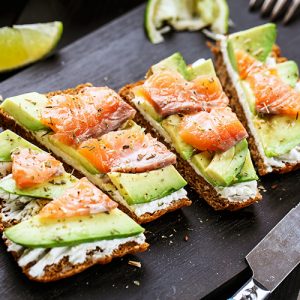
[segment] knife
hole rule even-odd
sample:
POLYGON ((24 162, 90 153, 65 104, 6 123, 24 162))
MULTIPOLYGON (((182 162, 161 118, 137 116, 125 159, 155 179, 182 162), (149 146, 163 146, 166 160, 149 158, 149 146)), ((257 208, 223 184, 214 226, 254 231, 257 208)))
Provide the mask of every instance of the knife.
POLYGON ((228 300, 262 300, 267 298, 274 290, 299 263, 300 261, 300 204, 299 204, 289 212, 265 237, 246 257, 247 262, 252 270, 253 274, 252 278, 237 292, 228 300))

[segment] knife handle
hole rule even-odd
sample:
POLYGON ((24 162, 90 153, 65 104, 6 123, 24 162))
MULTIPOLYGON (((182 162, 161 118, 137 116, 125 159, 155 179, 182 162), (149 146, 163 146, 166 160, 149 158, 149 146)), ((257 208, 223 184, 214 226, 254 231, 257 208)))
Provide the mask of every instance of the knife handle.
POLYGON ((227 300, 262 300, 267 299, 271 292, 259 285, 252 277, 245 285, 230 298, 227 300))

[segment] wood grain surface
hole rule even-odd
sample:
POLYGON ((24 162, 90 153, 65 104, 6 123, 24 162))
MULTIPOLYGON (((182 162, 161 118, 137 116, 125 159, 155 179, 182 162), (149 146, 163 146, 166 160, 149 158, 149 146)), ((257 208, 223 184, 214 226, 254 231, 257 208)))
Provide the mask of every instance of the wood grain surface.
MULTIPOLYGON (((260 183, 264 198, 262 202, 235 213, 213 211, 207 204, 191 191, 189 195, 194 201, 192 206, 170 214, 146 226, 146 234, 151 247, 146 253, 117 260, 106 266, 96 266, 83 273, 60 282, 45 285, 31 282, 24 277, 11 257, 5 254, 5 246, 1 243, 2 254, 0 257, 1 299, 163 299, 225 299, 227 288, 232 281, 241 282, 251 275, 243 258, 289 210, 299 202, 300 192, 300 171, 284 175, 264 177, 260 183), (141 261, 142 269, 127 265, 129 259, 141 261)), ((212 57, 207 47, 205 37, 199 33, 171 33, 167 35, 165 44, 153 45, 146 39, 142 25, 143 21, 144 5, 142 5, 70 45, 43 61, 23 70, 0 84, 0 94, 5 97, 31 91, 44 92, 71 87, 84 82, 91 82, 95 85, 107 85, 115 89, 142 78, 150 65, 179 50, 189 63, 201 57, 212 57)), ((288 27, 279 26, 279 35, 278 42, 288 57, 300 63, 300 24, 299 20, 288 27)), ((248 1, 233 1, 229 1, 231 8, 231 16, 235 24, 235 31, 266 22, 256 14, 249 14, 247 7, 248 1)), ((299 267, 293 273, 294 279, 287 295, 274 294, 273 299, 296 299, 299 288, 299 267)))

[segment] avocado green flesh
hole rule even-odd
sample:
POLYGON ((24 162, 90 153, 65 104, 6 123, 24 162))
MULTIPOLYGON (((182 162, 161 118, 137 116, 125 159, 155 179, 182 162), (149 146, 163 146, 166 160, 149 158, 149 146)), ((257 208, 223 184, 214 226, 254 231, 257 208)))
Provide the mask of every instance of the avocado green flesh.
POLYGON ((237 70, 237 65, 234 51, 238 49, 243 50, 260 61, 264 62, 271 52, 273 46, 275 42, 277 34, 276 29, 276 24, 269 23, 229 35, 227 42, 227 49, 230 61, 234 69, 237 70))
POLYGON ((276 66, 275 67, 278 73, 278 74, 283 81, 288 84, 292 87, 295 87, 296 84, 299 79, 299 71, 296 62, 292 61, 287 61, 282 63, 276 64, 276 66))
POLYGON ((216 76, 215 70, 211 59, 206 59, 208 60, 205 60, 201 63, 194 65, 189 65, 187 68, 188 79, 191 80, 195 79, 198 76, 203 76, 201 75, 210 76, 216 76))
POLYGON ((12 175, 9 175, 0 180, 0 189, 1 189, 11 194, 15 194, 19 195, 32 197, 37 198, 52 199, 56 198, 60 196, 64 193, 65 189, 69 188, 73 186, 77 179, 69 173, 64 173, 63 175, 56 177, 48 182, 42 184, 31 188, 27 188, 21 189, 16 186, 16 182, 12 177, 12 175))
POLYGON ((181 119, 182 118, 177 115, 171 115, 162 121, 161 126, 166 130, 172 141, 172 145, 184 160, 188 160, 192 156, 194 152, 194 148, 190 145, 184 142, 180 136, 178 132, 179 132, 179 128, 181 120, 181 119))
POLYGON ((43 152, 41 149, 30 143, 13 132, 9 130, 6 130, 0 133, 0 162, 6 162, 11 161, 11 153, 17 148, 27 148, 43 152))
POLYGON ((171 165, 164 168, 143 173, 138 173, 134 174, 130 173, 126 173, 112 172, 107 174, 120 193, 129 205, 151 202, 151 201, 162 198, 184 187, 187 183, 181 176, 174 167, 171 165))
POLYGON ((263 118, 256 116, 253 117, 254 124, 257 129, 260 139, 267 157, 274 157, 282 155, 288 152, 300 144, 300 118, 296 119, 288 116, 283 116, 267 116, 263 118))
MULTIPOLYGON (((236 182, 242 182, 236 179, 243 168, 247 155, 249 151, 247 141, 244 139, 233 147, 228 150, 227 151, 213 154, 207 151, 197 154, 192 157, 191 161, 194 165, 206 179, 210 183, 215 186, 228 186, 236 182)), ((249 173, 252 172, 250 163, 248 165, 249 169, 249 173)), ((245 181, 249 181, 244 178, 243 179, 245 181)))
POLYGON ((206 169, 206 172, 210 178, 212 178, 216 186, 227 186, 231 184, 234 179, 240 171, 245 161, 246 156, 248 149, 248 145, 246 140, 244 139, 233 147, 226 151, 221 153, 216 153, 213 158, 209 165, 206 169))
POLYGON ((153 119, 158 122, 159 122, 162 120, 162 116, 158 114, 154 107, 148 100, 144 99, 140 99, 137 101, 135 101, 135 105, 141 110, 148 115, 153 119))
POLYGON ((209 176, 206 172, 206 169, 209 165, 214 155, 213 153, 206 151, 199 153, 192 156, 191 161, 195 168, 199 170, 201 175, 204 176, 207 181, 213 185, 214 185, 214 180, 211 178, 209 176))
POLYGON ((92 165, 92 163, 91 163, 74 148, 73 147, 68 145, 61 142, 51 134, 47 134, 42 138, 47 138, 49 142, 59 149, 63 152, 70 156, 77 162, 83 166, 89 173, 94 174, 98 174, 100 173, 97 168, 92 165))
POLYGON ((240 172, 236 177, 233 182, 233 183, 237 183, 250 181, 257 180, 258 178, 251 159, 250 151, 248 150, 244 164, 240 172))
POLYGON ((181 54, 177 52, 156 64, 152 66, 150 70, 150 74, 153 73, 161 71, 165 71, 165 70, 177 72, 181 74, 184 78, 188 78, 187 71, 187 66, 181 54))
POLYGON ((29 130, 35 131, 48 129, 48 127, 42 124, 40 120, 41 120, 41 112, 43 108, 47 105, 47 97, 41 94, 33 92, 34 93, 29 93, 13 97, 8 98, 2 103, 0 107, 7 113, 11 116, 19 123, 29 130))
POLYGON ((75 217, 63 219, 46 220, 42 219, 38 216, 35 216, 28 220, 22 222, 5 230, 5 234, 8 239, 20 245, 31 248, 35 248, 39 247, 44 248, 49 248, 65 246, 71 246, 84 243, 105 240, 109 240, 123 238, 137 235, 143 232, 145 230, 129 217, 118 209, 115 209, 108 213, 100 213, 89 216, 75 217))

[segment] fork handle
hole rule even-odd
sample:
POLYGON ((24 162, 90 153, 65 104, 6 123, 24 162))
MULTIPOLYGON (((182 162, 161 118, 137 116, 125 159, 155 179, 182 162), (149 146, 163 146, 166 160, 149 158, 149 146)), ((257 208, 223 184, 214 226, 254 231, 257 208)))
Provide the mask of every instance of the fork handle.
POLYGON ((230 298, 227 300, 262 300, 267 299, 271 292, 259 285, 252 277, 245 285, 230 298))

